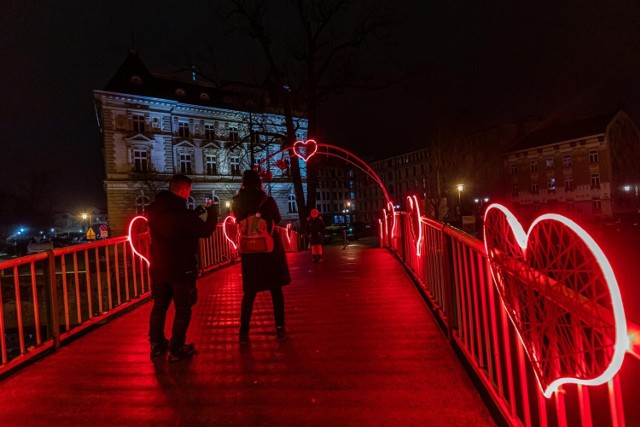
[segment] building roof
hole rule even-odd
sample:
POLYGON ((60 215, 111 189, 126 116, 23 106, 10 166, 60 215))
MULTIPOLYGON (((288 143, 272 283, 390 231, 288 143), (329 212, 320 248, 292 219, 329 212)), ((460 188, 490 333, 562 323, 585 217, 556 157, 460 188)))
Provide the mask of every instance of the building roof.
POLYGON ((252 91, 248 88, 233 90, 227 90, 216 87, 205 80, 193 81, 186 81, 175 76, 171 76, 149 71, 135 50, 130 50, 128 56, 104 88, 105 91, 129 94, 171 100, 187 104, 244 111, 278 113, 275 107, 261 108, 259 106, 265 103, 259 90, 252 91))
POLYGON ((607 127, 618 112, 614 112, 577 120, 569 122, 557 123, 541 128, 532 131, 515 141, 511 146, 509 151, 518 151, 567 141, 574 140, 605 133, 607 127))

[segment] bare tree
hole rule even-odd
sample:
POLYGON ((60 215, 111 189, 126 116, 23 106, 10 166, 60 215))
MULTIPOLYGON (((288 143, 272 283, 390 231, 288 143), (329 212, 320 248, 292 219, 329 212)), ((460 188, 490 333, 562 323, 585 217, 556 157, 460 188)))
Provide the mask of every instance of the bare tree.
MULTIPOLYGON (((387 86, 391 83, 378 84, 374 73, 366 73, 359 69, 359 52, 372 40, 380 36, 380 31, 390 25, 389 7, 382 5, 378 8, 347 0, 228 0, 223 13, 226 23, 236 30, 246 35, 260 46, 265 64, 262 86, 272 100, 280 106, 285 120, 285 133, 282 140, 284 147, 291 147, 296 140, 297 125, 294 118, 302 115, 307 118, 307 135, 311 140, 317 136, 319 127, 318 106, 332 95, 356 88, 370 88, 387 86), (282 17, 275 28, 271 24, 275 8, 282 17), (290 37, 276 37, 282 30, 292 30, 290 37), (286 18, 291 19, 285 27, 281 21, 286 18)), ((301 226, 305 225, 309 209, 316 205, 317 165, 312 162, 307 163, 307 194, 305 200, 298 158, 292 157, 290 165, 301 226)))

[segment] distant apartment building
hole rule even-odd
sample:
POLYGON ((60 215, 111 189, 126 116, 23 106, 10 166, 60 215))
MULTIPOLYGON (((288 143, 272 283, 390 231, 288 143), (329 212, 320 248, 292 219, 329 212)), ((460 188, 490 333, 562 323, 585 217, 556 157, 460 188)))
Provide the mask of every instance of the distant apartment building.
POLYGON ((324 219, 325 223, 330 224, 335 224, 352 223, 360 220, 358 217, 359 213, 355 190, 355 178, 353 166, 348 165, 341 161, 331 159, 324 162, 318 169, 318 186, 316 190, 316 207, 324 219))
MULTIPOLYGON (((449 215, 462 213, 473 214, 477 209, 476 203, 482 204, 485 200, 495 198, 500 192, 500 174, 502 149, 529 125, 506 124, 445 141, 428 142, 424 148, 372 162, 371 166, 380 178, 394 204, 401 209, 405 209, 407 196, 416 195, 420 203, 421 212, 430 217, 442 219, 449 215)), ((356 187, 356 193, 360 214, 364 221, 371 222, 380 216, 381 211, 385 206, 383 192, 375 181, 363 174, 359 174, 356 187)))
POLYGON ((504 156, 504 171, 508 177, 505 182, 511 187, 505 189, 506 200, 523 215, 530 218, 542 212, 557 212, 590 218, 609 217, 617 213, 638 208, 638 187, 640 183, 640 135, 637 127, 624 111, 613 113, 548 126, 531 132, 516 141, 504 156))
MULTIPOLYGON (((278 108, 271 103, 267 95, 251 93, 242 88, 222 89, 198 78, 194 72, 187 79, 150 72, 135 51, 131 52, 104 89, 93 91, 100 126, 103 133, 103 153, 105 164, 105 185, 109 222, 114 236, 123 234, 130 218, 137 214, 144 214, 158 191, 168 186, 168 181, 174 173, 186 173, 193 181, 193 189, 188 204, 193 207, 202 203, 209 196, 219 203, 221 215, 231 212, 228 203, 239 188, 242 173, 280 149, 285 132, 284 119, 278 108)), ((277 168, 275 159, 264 166, 273 172, 273 179, 265 185, 265 190, 275 198, 285 221, 297 221, 297 209, 293 185, 286 169, 277 168)), ((296 117, 297 139, 306 140, 306 119, 296 117)), ((281 161, 286 154, 277 156, 281 161)), ((303 177, 305 171, 301 161, 303 177)))

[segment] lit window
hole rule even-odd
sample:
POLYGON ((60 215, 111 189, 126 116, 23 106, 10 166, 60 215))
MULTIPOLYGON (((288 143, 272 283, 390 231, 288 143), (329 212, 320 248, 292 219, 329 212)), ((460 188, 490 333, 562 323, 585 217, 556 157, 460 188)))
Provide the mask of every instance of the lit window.
POLYGON ((563 156, 563 166, 564 168, 568 168, 572 167, 572 160, 571 155, 567 155, 569 154, 563 156))
POLYGON ((538 183, 534 181, 535 182, 531 182, 531 193, 534 194, 538 194, 539 190, 538 185, 538 183))
POLYGON ((569 192, 573 191, 573 180, 572 176, 568 176, 564 177, 564 188, 565 192, 569 192))
POLYGON ((292 191, 288 197, 288 212, 291 213, 297 213, 298 211, 295 195, 292 191))
POLYGON ((592 173, 591 176, 591 187, 594 188, 600 188, 600 181, 599 174, 597 173, 592 173))
POLYGON ((178 127, 178 134, 180 137, 187 138, 190 136, 189 123, 187 122, 179 122, 178 127))
POLYGON ((545 158, 545 163, 546 169, 553 169, 554 167, 554 162, 553 158, 547 158, 546 160, 545 158))
POLYGON ((601 200, 599 199, 593 199, 592 202, 592 208, 593 212, 600 212, 602 211, 602 207, 601 200))
POLYGON ((145 131, 145 120, 144 116, 140 115, 133 115, 132 117, 133 131, 137 133, 144 133, 145 131))
POLYGON ((599 159, 598 152, 595 150, 591 150, 589 153, 589 163, 598 163, 599 159))
POLYGON ((148 154, 146 150, 142 149, 133 149, 133 157, 134 171, 140 173, 144 173, 148 172, 148 154))
POLYGON ((548 183, 548 191, 551 192, 555 192, 556 190, 556 179, 554 178, 549 178, 548 183))
POLYGON ((204 129, 205 135, 205 139, 211 140, 215 139, 215 132, 214 125, 210 124, 205 124, 204 129))
POLYGON ((184 174, 191 174, 192 172, 192 166, 191 155, 188 153, 183 153, 179 154, 179 164, 180 172, 184 174))
POLYGON ((234 156, 230 158, 230 171, 232 175, 240 175, 240 158, 236 156, 234 156))
POLYGON ((209 175, 217 175, 217 158, 216 156, 211 154, 207 154, 205 158, 205 162, 206 174, 209 175))
POLYGON ((538 171, 538 167, 537 162, 536 160, 532 160, 530 163, 530 171, 532 172, 536 172, 538 171))

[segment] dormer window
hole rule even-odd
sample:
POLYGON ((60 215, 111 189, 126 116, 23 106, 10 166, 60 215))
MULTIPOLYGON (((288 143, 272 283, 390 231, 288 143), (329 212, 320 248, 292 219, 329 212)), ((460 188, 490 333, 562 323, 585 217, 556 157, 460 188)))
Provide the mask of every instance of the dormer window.
POLYGON ((187 96, 186 95, 186 91, 183 89, 181 88, 177 88, 175 92, 176 96, 183 97, 187 96))
POLYGON ((200 96, 199 96, 201 100, 206 100, 206 101, 210 100, 209 94, 205 92, 200 93, 200 96))
POLYGON ((136 75, 132 75, 130 78, 130 81, 132 84, 141 85, 143 84, 143 81, 140 76, 136 75))

